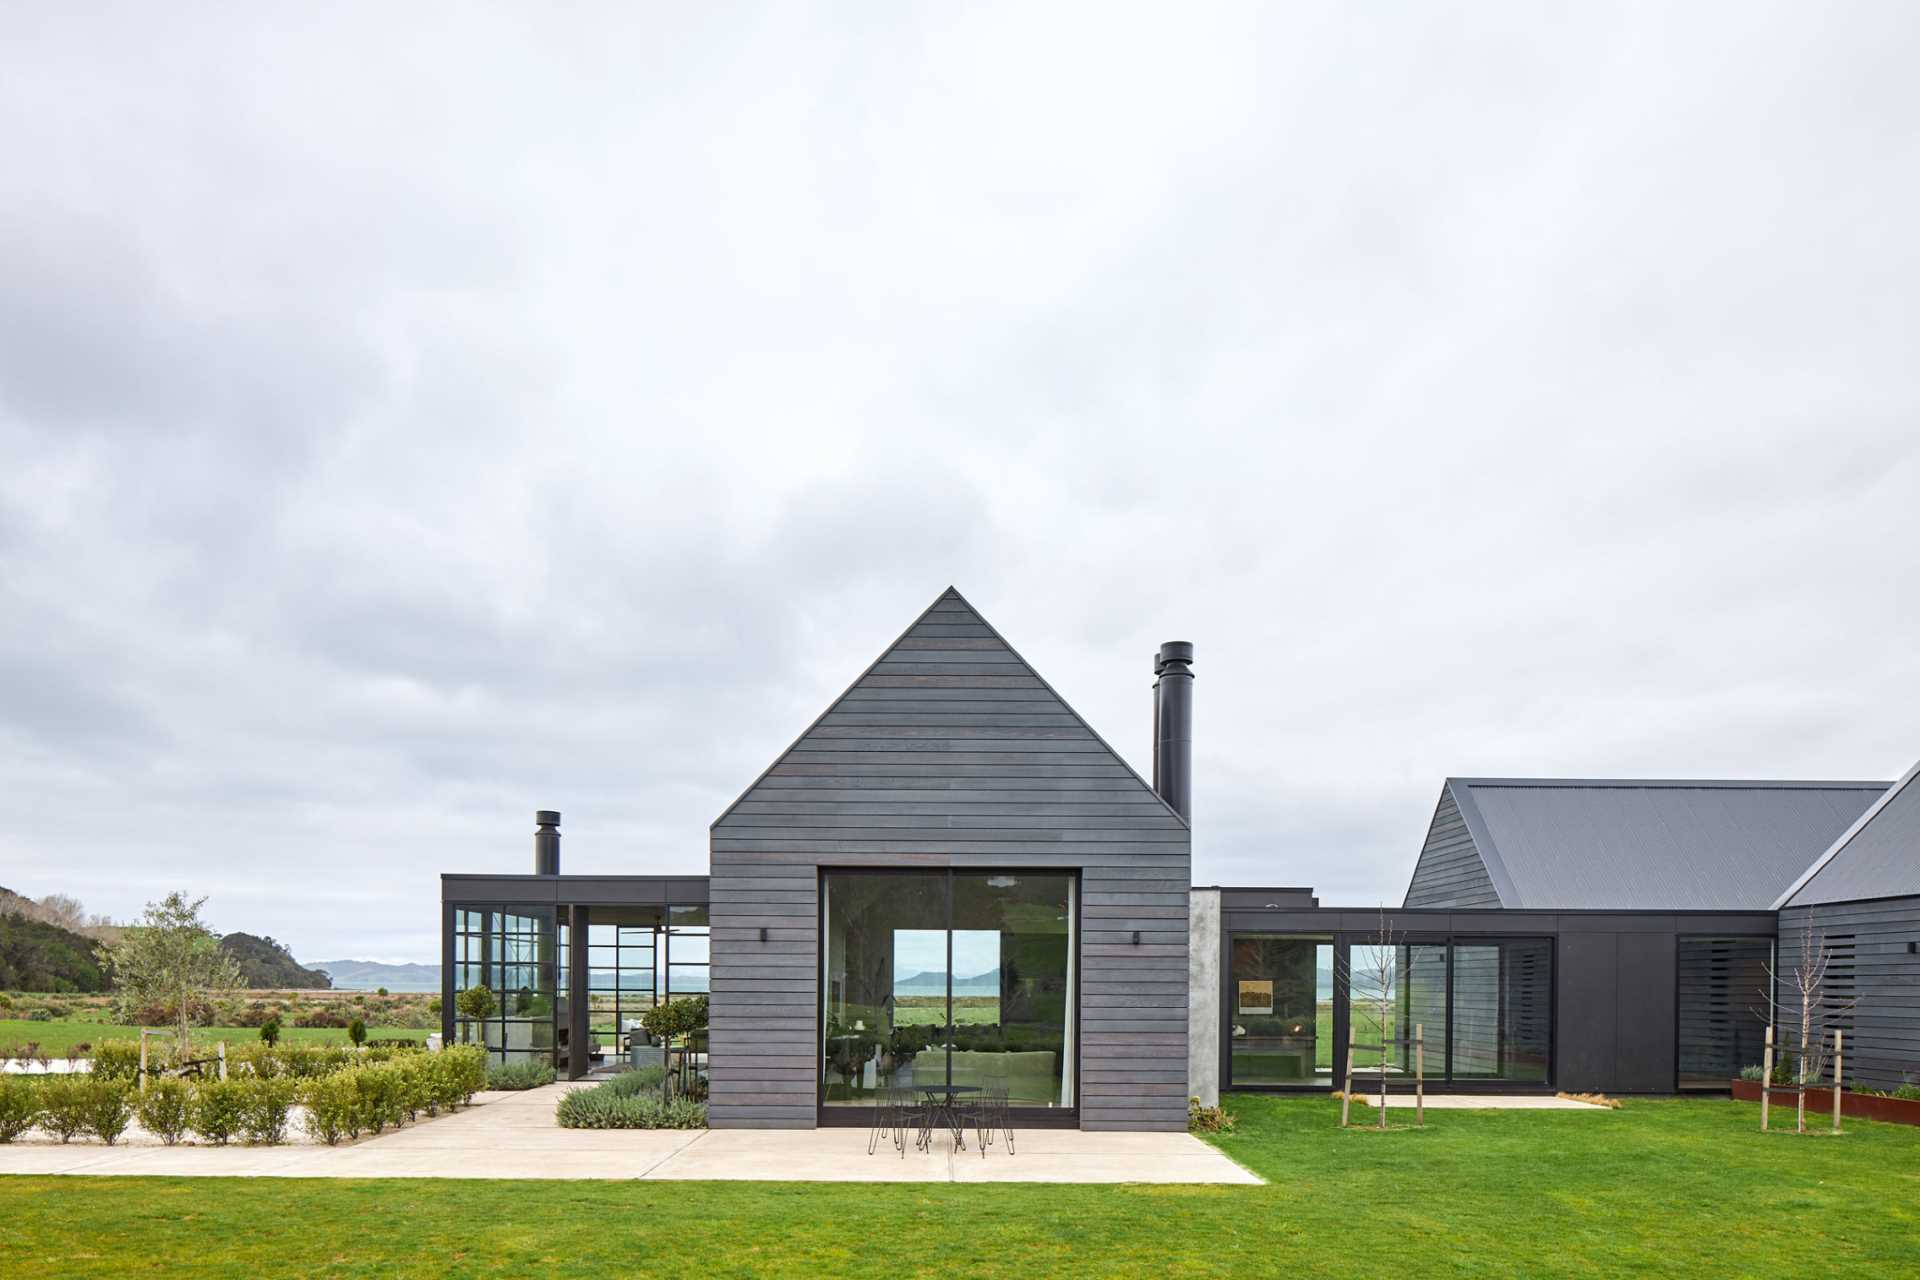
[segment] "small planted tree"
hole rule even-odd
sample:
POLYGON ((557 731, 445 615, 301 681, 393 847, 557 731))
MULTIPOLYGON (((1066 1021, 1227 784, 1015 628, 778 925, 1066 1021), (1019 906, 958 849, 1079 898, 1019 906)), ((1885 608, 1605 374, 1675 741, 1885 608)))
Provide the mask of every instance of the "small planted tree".
POLYGON ((356 1048, 363 1046, 367 1036, 366 1025, 362 1019, 356 1017, 350 1021, 347 1029, 348 1037, 356 1048))
MULTIPOLYGON (((1797 953, 1791 970, 1783 975, 1772 962, 1767 966, 1772 988, 1781 994, 1780 1005, 1770 1023, 1777 1025, 1780 1013, 1798 1022, 1798 1062, 1791 1075, 1796 1094, 1796 1132, 1806 1133, 1806 1093, 1809 1085, 1817 1085, 1826 1068, 1826 1050, 1836 1027, 1850 1017, 1857 1002, 1853 997, 1835 997, 1826 989, 1831 958, 1823 931, 1816 929, 1810 912, 1799 937, 1797 953)), ((1834 1080, 1836 1100, 1843 1082, 1834 1080)), ((1769 1079, 1762 1084, 1763 1090, 1773 1083, 1769 1079)))
POLYGON ((277 1044, 281 1029, 277 1016, 268 1018, 259 1028, 259 1039, 270 1047, 277 1044))
POLYGON ((461 1039, 464 1043, 470 1039, 472 1023, 483 1021, 494 1013, 495 1005, 494 995, 490 989, 481 984, 476 984, 458 993, 455 1003, 457 1012, 462 1019, 461 1039))
MULTIPOLYGON (((1404 945, 1404 936, 1394 933, 1385 906, 1380 907, 1377 932, 1369 941, 1355 946, 1335 965, 1346 984, 1350 1013, 1364 1008, 1373 1018, 1378 1039, 1379 1071, 1376 1124, 1379 1129, 1387 1129, 1387 1103, 1390 1056, 1403 1037, 1395 1036, 1397 1005, 1411 986, 1418 948, 1404 945), (1363 957, 1358 963, 1352 958, 1355 951, 1363 957), (1365 994, 1356 996, 1356 987, 1365 994)), ((1355 1036, 1350 1015, 1347 1054, 1347 1099, 1351 1098, 1355 1036)), ((1347 1101, 1343 1100, 1341 1124, 1345 1126, 1347 1101)))
POLYGON ((233 989, 241 984, 240 966, 221 948, 219 938, 202 921, 199 914, 207 898, 191 900, 177 891, 156 903, 148 903, 139 922, 125 929, 119 941, 96 951, 113 984, 117 1014, 134 1021, 134 1011, 146 1005, 165 1004, 174 1010, 177 1018, 179 1062, 190 1058, 190 1029, 193 1006, 206 1003, 207 994, 233 989))

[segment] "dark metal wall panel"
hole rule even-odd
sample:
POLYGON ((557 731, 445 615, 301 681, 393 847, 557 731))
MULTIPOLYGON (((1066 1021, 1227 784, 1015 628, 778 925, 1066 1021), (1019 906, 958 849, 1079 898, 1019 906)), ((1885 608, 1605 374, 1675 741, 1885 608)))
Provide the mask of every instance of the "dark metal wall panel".
POLYGON ((1407 908, 1476 907, 1501 907, 1501 900, 1449 787, 1443 791, 1403 903, 1407 908))
POLYGON ((1567 1091, 1604 1091, 1613 1086, 1617 1038, 1617 936, 1610 933, 1562 932, 1557 940, 1556 989, 1556 1082, 1567 1091))
POLYGON ((955 592, 946 593, 714 825, 711 835, 713 1125, 812 1127, 817 1118, 819 869, 883 866, 971 869, 1054 868, 1079 872, 1081 894, 1079 1108, 1083 1128, 1184 1130, 1186 1121, 1187 898, 1191 867, 1188 828, 955 592), (752 1046, 764 1051, 750 1075, 728 1068, 752 1046), (762 925, 782 946, 757 941, 762 925))
POLYGON ((1676 1086, 1677 1006, 1678 977, 1676 937, 1671 931, 1647 932, 1616 932, 1616 1054, 1611 1091, 1626 1093, 1671 1093, 1676 1086))
MULTIPOLYGON (((1846 1030, 1846 1072, 1849 1079, 1870 1087, 1891 1088, 1909 1080, 1920 1081, 1920 956, 1908 948, 1920 944, 1920 896, 1872 901, 1794 906, 1781 911, 1778 950, 1782 988, 1791 988, 1790 976, 1799 968, 1806 924, 1811 919, 1821 944, 1846 957, 1847 963, 1831 965, 1828 983, 1831 994, 1843 994, 1849 978, 1855 1007, 1841 1024, 1846 1030)), ((1780 1008, 1777 1021, 1797 1026, 1797 1008, 1780 1008)), ((1783 992, 1783 1004, 1793 997, 1783 992)))

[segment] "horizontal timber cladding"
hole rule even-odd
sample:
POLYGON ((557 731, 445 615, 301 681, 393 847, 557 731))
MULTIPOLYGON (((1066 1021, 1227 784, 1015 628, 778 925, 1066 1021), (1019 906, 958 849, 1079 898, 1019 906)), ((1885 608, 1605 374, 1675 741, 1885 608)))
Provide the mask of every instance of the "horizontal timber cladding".
POLYGON ((711 1120, 715 1127, 811 1127, 816 1123, 819 1049, 819 872, 824 868, 898 867, 1077 870, 1080 879, 1078 1103, 1082 1128, 1180 1130, 1186 1127, 1187 894, 1191 875, 1189 829, 957 593, 948 591, 714 824, 711 833, 711 1120))
POLYGON ((1442 908, 1501 907, 1501 902, 1482 857, 1471 836, 1450 785, 1443 791, 1403 903, 1406 908, 1442 908))
POLYGON ((1825 989, 1837 1001, 1852 998, 1854 1007, 1836 1022, 1845 1032, 1846 1075, 1863 1085, 1887 1090, 1920 1078, 1920 953, 1908 949, 1920 943, 1920 896, 1790 907, 1781 910, 1778 939, 1777 1022, 1790 1025, 1797 1038, 1798 1012, 1793 986, 1809 918, 1829 958, 1825 989))

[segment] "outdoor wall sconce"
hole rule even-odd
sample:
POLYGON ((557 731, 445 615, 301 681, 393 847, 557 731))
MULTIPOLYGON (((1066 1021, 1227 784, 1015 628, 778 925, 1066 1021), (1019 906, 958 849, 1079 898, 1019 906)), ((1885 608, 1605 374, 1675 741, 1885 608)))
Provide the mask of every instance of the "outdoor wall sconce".
POLYGON ((1132 930, 1132 945, 1140 945, 1141 939, 1140 930, 1132 930))
POLYGON ((763 943, 768 941, 768 928, 764 926, 759 928, 759 941, 763 943))

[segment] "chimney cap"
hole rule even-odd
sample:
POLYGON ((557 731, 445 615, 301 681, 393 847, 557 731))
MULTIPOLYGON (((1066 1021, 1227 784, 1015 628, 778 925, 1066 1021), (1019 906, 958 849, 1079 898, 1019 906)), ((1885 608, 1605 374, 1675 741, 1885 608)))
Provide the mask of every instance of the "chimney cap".
POLYGON ((535 816, 536 824, 543 826, 558 826, 562 820, 560 811, 544 810, 537 810, 535 816))
POLYGON ((1191 663, 1194 657, 1194 646, 1191 642, 1171 641, 1162 644, 1157 657, 1157 662, 1162 663, 1176 662, 1191 663))

